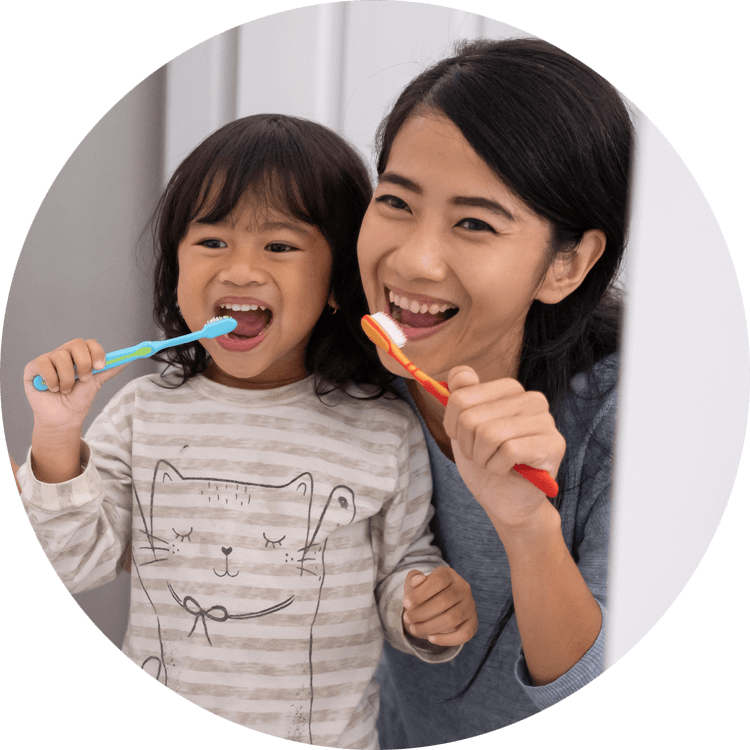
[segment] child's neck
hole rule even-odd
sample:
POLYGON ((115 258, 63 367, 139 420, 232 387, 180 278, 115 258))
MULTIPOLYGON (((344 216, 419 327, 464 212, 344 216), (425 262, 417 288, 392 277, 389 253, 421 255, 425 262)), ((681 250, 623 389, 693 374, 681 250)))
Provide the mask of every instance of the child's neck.
POLYGON ((250 380, 236 377, 223 371, 212 359, 208 364, 205 374, 208 379, 223 385, 235 388, 250 390, 267 390, 284 386, 300 381, 307 377, 309 373, 301 373, 284 380, 275 379, 271 382, 265 382, 254 379, 250 380))

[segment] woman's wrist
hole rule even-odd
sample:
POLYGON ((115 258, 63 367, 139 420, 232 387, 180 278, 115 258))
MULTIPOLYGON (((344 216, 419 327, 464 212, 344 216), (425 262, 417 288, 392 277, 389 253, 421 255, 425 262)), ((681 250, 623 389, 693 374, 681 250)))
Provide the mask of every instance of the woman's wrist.
POLYGON ((556 541, 562 540, 561 519, 559 513, 549 501, 544 501, 533 514, 529 515, 522 523, 507 524, 491 516, 490 519, 509 557, 517 557, 527 554, 536 555, 538 550, 549 549, 551 544, 556 541))

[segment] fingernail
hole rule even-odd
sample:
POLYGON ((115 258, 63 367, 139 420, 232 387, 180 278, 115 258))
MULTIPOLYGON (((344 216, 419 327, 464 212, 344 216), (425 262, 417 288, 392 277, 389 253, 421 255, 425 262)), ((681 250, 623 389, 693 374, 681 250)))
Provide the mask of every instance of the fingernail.
POLYGON ((430 643, 435 643, 436 639, 435 636, 428 636, 428 641, 432 642, 430 643))
POLYGON ((403 605, 405 609, 409 609, 412 607, 412 603, 410 599, 404 599, 403 604, 403 605))
POLYGON ((411 621, 407 615, 405 614, 404 613, 403 618, 404 622, 407 623, 411 623, 411 621))
POLYGON ((426 578, 424 575, 421 574, 413 576, 411 583, 414 586, 421 584, 425 579, 426 578))
POLYGON ((103 361, 99 360, 94 363, 94 369, 95 369, 99 370, 104 368, 105 364, 103 361))

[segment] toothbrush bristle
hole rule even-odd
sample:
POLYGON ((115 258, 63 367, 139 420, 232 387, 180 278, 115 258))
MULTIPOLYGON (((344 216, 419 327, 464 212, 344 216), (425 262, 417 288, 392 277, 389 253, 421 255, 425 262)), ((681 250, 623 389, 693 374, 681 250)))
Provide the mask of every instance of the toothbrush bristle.
POLYGON ((391 316, 383 312, 375 312, 371 317, 376 321, 395 344, 399 348, 403 347, 407 342, 407 338, 398 322, 394 320, 391 316))
POLYGON ((225 335, 235 329, 238 324, 236 320, 230 316, 222 316, 211 318, 206 324, 202 332, 205 334, 204 338, 215 338, 222 335, 225 335))

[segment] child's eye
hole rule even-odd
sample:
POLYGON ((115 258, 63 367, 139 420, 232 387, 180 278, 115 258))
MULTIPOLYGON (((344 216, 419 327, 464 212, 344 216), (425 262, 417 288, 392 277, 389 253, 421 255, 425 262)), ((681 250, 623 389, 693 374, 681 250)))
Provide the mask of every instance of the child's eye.
POLYGON ((224 241, 216 239, 206 239, 196 243, 209 249, 223 249, 229 247, 224 241))
POLYGON ((297 248, 291 245, 284 243, 271 243, 266 246, 267 250, 273 253, 286 253, 291 252, 297 250, 297 248))
POLYGON ((472 231, 488 231, 494 234, 497 233, 492 226, 485 222, 477 219, 470 218, 466 218, 457 223, 456 226, 465 229, 472 231))
POLYGON ((389 194, 383 194, 375 198, 375 202, 387 205, 395 209, 401 210, 409 209, 408 205, 401 199, 396 196, 389 194))

